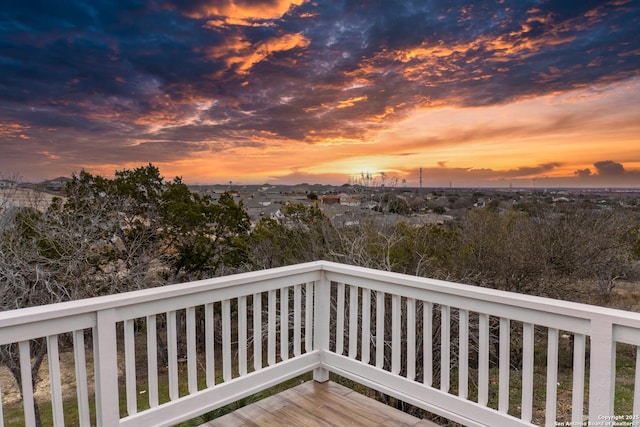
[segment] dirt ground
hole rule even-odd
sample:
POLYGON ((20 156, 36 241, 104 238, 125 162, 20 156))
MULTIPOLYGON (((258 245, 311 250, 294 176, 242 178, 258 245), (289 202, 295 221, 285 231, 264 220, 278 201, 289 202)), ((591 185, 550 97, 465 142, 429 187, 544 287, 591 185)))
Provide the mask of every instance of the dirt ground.
MULTIPOLYGON (((76 392, 76 381, 73 352, 69 351, 60 353, 61 384, 63 396, 63 399, 75 398, 76 392)), ((0 366, 0 384, 2 387, 2 399, 3 405, 14 405, 21 402, 21 395, 17 384, 10 371, 4 366, 0 366)), ((37 382, 34 392, 37 402, 49 402, 51 398, 48 378, 49 374, 47 357, 45 356, 40 369, 39 374, 40 381, 37 382)), ((93 392, 93 365, 87 366, 87 373, 90 392, 93 392)), ((92 360, 89 353, 86 356, 87 360, 92 360)))

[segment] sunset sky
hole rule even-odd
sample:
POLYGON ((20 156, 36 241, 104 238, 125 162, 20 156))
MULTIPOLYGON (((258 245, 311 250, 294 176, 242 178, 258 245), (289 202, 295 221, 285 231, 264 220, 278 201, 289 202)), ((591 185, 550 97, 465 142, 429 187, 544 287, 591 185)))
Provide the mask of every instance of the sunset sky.
POLYGON ((345 0, 341 1, 269 0, 56 0, 49 2, 13 1, 0 9, 0 176, 21 176, 23 181, 38 181, 85 170, 107 176, 120 169, 154 163, 166 177, 181 176, 188 183, 282 184, 355 182, 365 173, 417 187, 422 167, 424 186, 558 187, 601 186, 640 187, 640 0, 558 1, 345 0))

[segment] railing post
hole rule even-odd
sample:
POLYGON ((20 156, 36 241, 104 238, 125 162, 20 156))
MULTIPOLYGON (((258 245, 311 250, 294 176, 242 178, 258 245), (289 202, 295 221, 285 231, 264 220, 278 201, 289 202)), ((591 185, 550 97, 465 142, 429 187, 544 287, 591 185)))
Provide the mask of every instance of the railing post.
MULTIPOLYGON (((314 285, 314 307, 313 326, 314 350, 319 350, 321 363, 324 363, 324 352, 329 350, 330 332, 330 283, 322 270, 320 279, 314 285)), ((329 378, 329 373, 327 369, 322 366, 314 370, 313 377, 316 382, 326 382, 329 378)))
POLYGON ((96 401, 96 419, 98 427, 113 427, 118 426, 120 417, 119 410, 118 387, 117 353, 116 330, 115 314, 113 309, 109 309, 96 312, 96 325, 93 332, 94 348, 95 387, 96 401))
POLYGON ((614 402, 615 380, 616 372, 615 368, 616 350, 616 344, 613 338, 613 325, 611 319, 601 318, 593 318, 591 321, 591 328, 589 390, 589 420, 593 422, 598 421, 598 417, 609 416, 614 415, 614 402))

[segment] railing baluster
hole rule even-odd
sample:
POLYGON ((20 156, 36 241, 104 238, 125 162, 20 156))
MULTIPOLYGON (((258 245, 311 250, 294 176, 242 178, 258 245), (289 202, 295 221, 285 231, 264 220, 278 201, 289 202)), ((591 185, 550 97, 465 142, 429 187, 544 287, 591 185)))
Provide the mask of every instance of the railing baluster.
POLYGON ((128 319, 124 321, 124 346, 125 360, 126 396, 127 412, 129 415, 133 415, 137 413, 137 405, 136 376, 135 347, 134 319, 128 319))
POLYGON ((533 379, 534 357, 534 328, 533 324, 524 322, 523 325, 523 346, 522 391, 521 419, 527 422, 531 422, 532 417, 533 395, 533 379))
POLYGON ((215 384, 215 354, 214 350, 215 336, 214 309, 214 303, 210 302, 205 304, 205 342, 206 374, 206 383, 207 387, 213 387, 215 384))
POLYGON ((510 319, 501 317, 500 320, 499 343, 499 399, 498 410, 504 413, 508 413, 509 405, 509 395, 510 365, 510 319))
POLYGON ((358 295, 359 287, 351 285, 349 287, 350 292, 349 303, 349 345, 348 356, 351 358, 356 358, 358 349, 358 312, 359 306, 358 299, 358 295))
POLYGON ((198 391, 197 376, 197 365, 196 342, 196 310, 194 306, 191 306, 186 308, 186 328, 187 350, 187 360, 188 390, 190 394, 194 393, 198 391))
MULTIPOLYGON (((89 399, 87 380, 86 360, 84 334, 84 330, 75 330, 73 333, 73 338, 74 358, 76 381, 76 390, 78 406, 78 413, 79 423, 82 427, 90 424, 89 399)), ((0 412, 0 420, 2 416, 0 412)))
POLYGON ((294 356, 301 356, 301 315, 302 311, 301 296, 301 285, 294 285, 294 341, 293 348, 294 356))
POLYGON ((289 288, 282 288, 280 291, 280 356, 283 361, 289 359, 289 288))
POLYGON ((26 427, 35 427, 36 423, 35 418, 35 411, 33 397, 33 391, 31 367, 31 362, 30 345, 29 341, 19 341, 20 364, 22 387, 22 392, 24 412, 26 427))
POLYGON ((172 310, 167 313, 167 336, 168 358, 168 368, 169 394, 170 400, 176 400, 179 396, 179 392, 177 352, 177 332, 176 311, 172 310))
POLYGON ((401 296, 393 294, 392 297, 392 347, 391 368, 391 372, 395 374, 399 374, 401 370, 401 337, 402 333, 401 324, 401 296))
POLYGON ((460 309, 459 313, 459 385, 458 396, 463 399, 467 399, 468 395, 469 356, 469 314, 468 310, 460 309))
MULTIPOLYGON (((159 405, 158 388, 157 350, 157 338, 156 315, 149 315, 146 317, 147 341, 147 362, 148 384, 149 405, 153 408, 159 405)), ((85 425, 82 422, 81 425, 85 425)))
POLYGON ((488 401, 489 365, 489 315, 485 313, 479 313, 479 334, 478 367, 478 403, 483 406, 487 406, 488 401))
POLYGON ((408 379, 415 380, 416 370, 415 362, 416 364, 416 303, 414 298, 407 298, 406 302, 407 310, 407 368, 406 374, 408 379))
POLYGON ((423 382, 426 386, 431 387, 433 383, 433 303, 423 301, 423 382))
POLYGON ((363 363, 368 364, 370 360, 370 346, 371 328, 370 324, 371 318, 370 312, 371 308, 371 290, 363 288, 362 291, 362 314, 361 347, 362 347, 361 360, 363 363))
POLYGON ((313 328, 314 310, 313 306, 314 302, 314 282, 310 282, 305 284, 306 291, 305 298, 305 351, 308 352, 312 351, 313 347, 313 328))
POLYGON ((226 299, 221 302, 222 330, 222 353, 223 375, 223 381, 226 382, 232 380, 232 363, 231 356, 232 352, 231 345, 231 313, 230 300, 226 299))
POLYGON ((94 371, 95 381, 96 413, 97 425, 106 427, 117 426, 119 422, 119 414, 117 348, 115 309, 99 310, 96 314, 96 325, 93 330, 94 371))
POLYGON ((336 287, 336 300, 337 307, 336 318, 336 353, 342 355, 344 351, 344 324, 345 286, 343 283, 338 283, 336 287))
POLYGON ((557 399, 558 358, 558 329, 554 328, 548 328, 548 335, 547 362, 546 395, 546 411, 545 418, 547 426, 554 426, 556 421, 557 399))
POLYGON ((384 336, 384 328, 385 306, 385 294, 380 291, 376 291, 376 346, 375 350, 376 354, 376 367, 383 368, 384 364, 385 343, 384 336))
POLYGON ((573 361, 573 374, 572 397, 572 423, 577 424, 583 422, 584 388, 585 372, 586 338, 584 334, 574 334, 573 361))
POLYGON ((238 298, 238 367, 239 375, 247 375, 247 299, 245 295, 238 298))
POLYGON ((450 307, 445 305, 441 305, 441 356, 440 379, 441 377, 440 386, 440 390, 443 391, 448 392, 450 387, 450 307))
POLYGON ((267 334, 268 343, 267 348, 268 346, 267 361, 268 365, 274 365, 276 362, 276 339, 277 341, 276 332, 276 290, 269 290, 268 293, 268 336, 267 334))
POLYGON ((252 298, 253 308, 253 333, 254 347, 253 351, 254 365, 254 370, 258 370, 262 369, 262 298, 262 293, 255 293, 252 298))
POLYGON ((64 416, 62 394, 61 381, 60 364, 58 342, 58 335, 51 335, 47 337, 47 349, 49 372, 49 379, 51 399, 52 411, 54 426, 64 426, 64 416))

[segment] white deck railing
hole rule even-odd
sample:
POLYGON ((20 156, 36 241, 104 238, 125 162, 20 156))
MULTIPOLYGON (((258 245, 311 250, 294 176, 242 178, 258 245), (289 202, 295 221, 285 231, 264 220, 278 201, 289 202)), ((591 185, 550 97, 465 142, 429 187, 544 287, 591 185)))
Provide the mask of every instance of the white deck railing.
MULTIPOLYGON (((50 405, 55 426, 69 425, 69 414, 76 412, 79 425, 119 426, 170 425, 195 417, 312 370, 316 380, 325 381, 329 371, 467 426, 530 425, 534 422, 549 425, 611 425, 615 415, 620 425, 640 425, 640 355, 634 371, 616 371, 616 354, 624 344, 640 346, 640 314, 528 296, 320 261, 304 264, 110 296, 0 313, 0 346, 14 348, 21 375, 21 411, 11 402, 0 405, 0 425, 35 425, 32 372, 32 349, 46 344, 46 386, 49 396, 38 405, 50 405), (632 411, 617 413, 614 405, 618 380, 634 383, 632 411), (558 383, 568 376, 570 385, 558 383)), ((6 372, 1 376, 0 393, 14 386, 6 372)))

